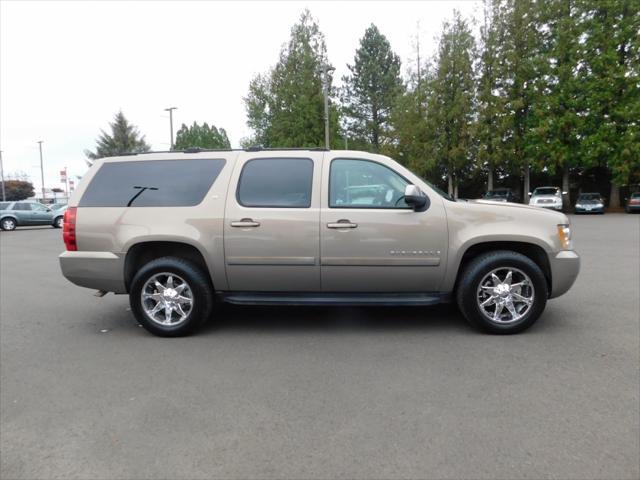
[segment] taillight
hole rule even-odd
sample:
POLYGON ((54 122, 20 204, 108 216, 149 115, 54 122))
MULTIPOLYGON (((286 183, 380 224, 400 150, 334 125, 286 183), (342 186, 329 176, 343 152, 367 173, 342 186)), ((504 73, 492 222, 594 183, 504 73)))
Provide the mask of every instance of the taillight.
POLYGON ((65 246, 68 251, 77 251, 76 233, 76 229, 77 207, 69 207, 66 211, 64 215, 63 232, 63 238, 65 246))

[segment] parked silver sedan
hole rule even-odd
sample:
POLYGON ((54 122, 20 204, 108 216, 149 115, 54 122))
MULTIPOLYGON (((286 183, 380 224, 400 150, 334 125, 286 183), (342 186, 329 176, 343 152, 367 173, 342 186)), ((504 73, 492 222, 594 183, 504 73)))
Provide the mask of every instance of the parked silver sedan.
POLYGON ((61 228, 63 224, 63 218, 66 207, 57 210, 53 210, 46 206, 38 202, 30 201, 19 201, 15 202, 0 202, 0 229, 10 231, 19 226, 50 225, 56 228, 61 228))

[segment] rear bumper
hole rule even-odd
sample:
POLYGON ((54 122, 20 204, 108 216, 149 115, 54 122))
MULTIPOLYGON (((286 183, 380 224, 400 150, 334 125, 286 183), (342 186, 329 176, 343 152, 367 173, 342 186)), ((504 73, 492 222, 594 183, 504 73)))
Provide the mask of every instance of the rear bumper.
POLYGON ((554 298, 564 294, 571 288, 576 279, 580 269, 580 256, 574 251, 567 250, 559 252, 553 256, 549 257, 552 279, 552 290, 549 298, 554 298))
POLYGON ((126 288, 124 280, 124 255, 107 252, 67 251, 58 256, 63 276, 73 283, 79 286, 116 293, 126 293, 126 288))

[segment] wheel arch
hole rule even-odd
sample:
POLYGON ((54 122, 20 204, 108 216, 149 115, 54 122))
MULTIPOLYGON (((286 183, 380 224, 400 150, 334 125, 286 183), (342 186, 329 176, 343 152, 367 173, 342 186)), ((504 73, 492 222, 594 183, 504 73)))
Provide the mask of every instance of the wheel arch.
POLYGON ((124 272, 125 286, 128 293, 131 282, 137 270, 143 265, 154 259, 167 256, 180 258, 191 261, 202 268, 203 273, 205 273, 213 286, 210 270, 204 255, 199 248, 190 243, 175 241, 142 241, 131 246, 127 251, 124 264, 124 272))
POLYGON ((0 217, 0 222, 8 218, 12 219, 15 222, 16 226, 20 226, 20 222, 18 220, 16 216, 9 214, 5 214, 0 217))
POLYGON ((466 266, 471 260, 479 255, 489 252, 501 250, 512 251, 519 253, 527 257, 535 263, 542 271, 546 279, 549 293, 552 291, 552 279, 551 268, 546 251, 540 246, 533 243, 518 241, 488 241, 481 242, 468 246, 461 257, 458 267, 455 281, 453 291, 457 291, 458 284, 466 266))

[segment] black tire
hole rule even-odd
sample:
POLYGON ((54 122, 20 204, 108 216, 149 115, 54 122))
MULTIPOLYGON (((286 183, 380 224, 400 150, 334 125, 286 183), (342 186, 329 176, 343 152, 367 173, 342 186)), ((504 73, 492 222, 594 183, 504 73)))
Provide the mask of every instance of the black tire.
POLYGON ((62 228, 63 226, 63 216, 59 216, 55 218, 52 224, 53 227, 56 228, 62 228))
POLYGON ((189 261, 175 257, 161 257, 146 264, 136 273, 132 281, 129 296, 131 309, 139 323, 148 331, 158 336, 165 337, 177 337, 191 334, 206 320, 210 317, 214 301, 213 289, 208 275, 197 265, 189 261), (144 310, 141 296, 143 287, 147 281, 155 275, 164 272, 168 272, 182 278, 188 285, 193 297, 193 306, 183 321, 175 326, 162 325, 153 320, 144 310))
POLYGON ((0 222, 0 227, 2 230, 9 231, 15 230, 17 223, 13 218, 3 218, 0 222))
POLYGON ((538 265, 529 258, 519 253, 505 250, 485 253, 471 260, 460 274, 456 295, 456 299, 459 307, 464 316, 471 325, 485 332, 495 334, 513 334, 521 332, 530 327, 538 318, 544 310, 548 296, 548 287, 544 274, 538 265), (527 313, 520 319, 515 322, 506 324, 498 323, 487 318, 482 312, 477 300, 477 292, 481 282, 488 274, 498 268, 515 268, 525 273, 531 281, 534 291, 534 300, 527 313))

